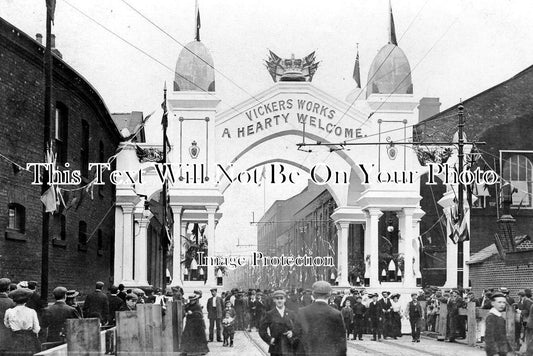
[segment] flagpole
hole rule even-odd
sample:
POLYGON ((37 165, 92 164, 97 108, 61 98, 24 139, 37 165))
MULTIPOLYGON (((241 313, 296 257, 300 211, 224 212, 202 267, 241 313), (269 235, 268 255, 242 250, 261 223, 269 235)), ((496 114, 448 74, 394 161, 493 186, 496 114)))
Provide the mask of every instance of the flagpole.
MULTIPOLYGON (((51 102, 52 94, 52 55, 51 48, 52 22, 54 7, 51 2, 47 1, 46 22, 46 39, 45 58, 45 78, 44 113, 43 151, 46 158, 47 156, 47 148, 50 138, 50 128, 52 104, 51 102)), ((48 295, 49 251, 49 216, 43 203, 42 212, 42 229, 41 274, 41 299, 46 302, 48 295)), ((41 196, 48 190, 48 170, 43 172, 43 178, 41 188, 41 196)))
MULTIPOLYGON (((166 289, 167 279, 166 274, 167 268, 168 241, 166 225, 167 223, 167 185, 166 174, 164 178, 162 190, 162 205, 163 209, 162 214, 162 232, 161 236, 162 254, 162 287, 166 289)), ((165 81, 164 90, 164 103, 163 101, 164 108, 162 124, 163 128, 163 155, 162 159, 164 166, 167 162, 167 129, 168 123, 166 102, 167 98, 167 92, 166 83, 165 81)), ((174 276, 177 278, 180 276, 174 276)))
MULTIPOLYGON (((458 214, 459 228, 463 227, 463 219, 465 215, 463 211, 464 202, 464 198, 463 193, 464 187, 462 182, 461 175, 463 171, 464 157, 464 151, 463 153, 464 145, 463 131, 464 123, 464 107, 461 102, 458 107, 458 162, 458 182, 458 214)), ((464 259, 464 247, 462 235, 463 235, 462 230, 460 230, 461 234, 459 237, 458 246, 458 250, 462 250, 463 254, 461 261, 459 261, 458 265, 462 266, 464 259)), ((464 269, 462 268, 463 276, 464 278, 464 269)), ((465 281, 463 279, 462 284, 464 285, 465 281)))

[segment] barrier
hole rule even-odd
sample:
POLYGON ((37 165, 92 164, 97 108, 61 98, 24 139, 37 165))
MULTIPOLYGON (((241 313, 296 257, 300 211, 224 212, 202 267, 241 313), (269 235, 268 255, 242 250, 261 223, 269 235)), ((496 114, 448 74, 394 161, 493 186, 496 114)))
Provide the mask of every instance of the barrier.
MULTIPOLYGON (((478 340, 478 336, 484 336, 484 326, 485 320, 489 313, 489 310, 485 309, 477 308, 474 302, 469 302, 466 308, 459 308, 459 315, 467 316, 466 333, 466 340, 469 346, 474 346, 478 340)), ((513 307, 508 305, 506 311, 502 313, 504 318, 506 319, 507 337, 512 347, 516 348, 515 337, 515 322, 516 312, 513 307)), ((443 340, 446 338, 447 322, 447 304, 442 302, 440 304, 440 310, 437 325, 438 340, 443 340)))
POLYGON ((41 356, 93 355, 97 354, 120 355, 149 355, 153 354, 178 355, 183 327, 183 310, 181 301, 168 302, 164 309, 161 305, 149 304, 138 304, 135 311, 116 312, 116 328, 99 328, 99 320, 94 318, 80 319, 68 319, 66 325, 66 343, 35 354, 41 356))

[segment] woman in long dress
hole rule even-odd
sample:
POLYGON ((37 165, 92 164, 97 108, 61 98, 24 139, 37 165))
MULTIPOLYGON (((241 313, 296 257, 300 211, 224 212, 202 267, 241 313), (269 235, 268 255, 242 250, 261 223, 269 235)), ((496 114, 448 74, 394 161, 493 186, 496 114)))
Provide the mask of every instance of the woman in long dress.
POLYGON ((396 294, 392 296, 391 306, 392 305, 391 317, 392 331, 391 336, 395 339, 402 336, 401 329, 401 306, 399 302, 399 300, 400 295, 396 294))
POLYGON ((189 302, 185 308, 185 313, 186 321, 184 330, 182 336, 183 341, 182 344, 182 352, 188 356, 199 355, 206 355, 209 351, 205 330, 206 330, 202 308, 198 302, 199 297, 196 294, 189 297, 189 302))
POLYGON ((11 330, 12 336, 12 342, 10 350, 6 355, 32 355, 41 351, 41 345, 37 336, 40 330, 40 326, 37 316, 36 311, 30 308, 25 305, 29 298, 34 293, 30 289, 24 288, 19 288, 9 293, 9 297, 15 302, 16 306, 6 310, 3 323, 6 327, 11 330))

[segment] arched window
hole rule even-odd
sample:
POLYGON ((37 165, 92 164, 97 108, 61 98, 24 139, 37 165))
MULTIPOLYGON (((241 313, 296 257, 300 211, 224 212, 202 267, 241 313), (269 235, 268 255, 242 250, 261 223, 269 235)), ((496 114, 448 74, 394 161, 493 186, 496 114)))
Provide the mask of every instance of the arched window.
POLYGON ((513 194, 513 205, 525 207, 532 207, 532 202, 531 195, 533 192, 532 180, 533 166, 532 162, 524 155, 517 154, 511 156, 507 159, 505 161, 503 165, 503 170, 502 177, 506 182, 510 182, 512 186, 519 191, 513 194))
POLYGON ((25 233, 25 207, 17 203, 10 203, 8 206, 8 229, 10 229, 21 233, 25 233))
POLYGON ((87 245, 87 226, 86 222, 82 221, 79 222, 78 240, 79 246, 82 247, 87 245))

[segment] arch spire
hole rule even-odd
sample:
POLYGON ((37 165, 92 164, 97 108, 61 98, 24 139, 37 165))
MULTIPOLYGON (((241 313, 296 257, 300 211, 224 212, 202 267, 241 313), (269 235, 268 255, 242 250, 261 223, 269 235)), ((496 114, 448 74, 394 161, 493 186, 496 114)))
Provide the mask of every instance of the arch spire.
POLYGON ((200 41, 200 30, 201 26, 200 17, 200 13, 199 9, 198 0, 196 0, 195 3, 195 24, 196 22, 195 29, 195 39, 196 41, 200 41))
POLYGON ((388 42, 389 44, 398 45, 396 37, 395 27, 394 22, 393 13, 392 9, 391 0, 389 0, 389 10, 390 14, 389 29, 389 40, 388 42))

